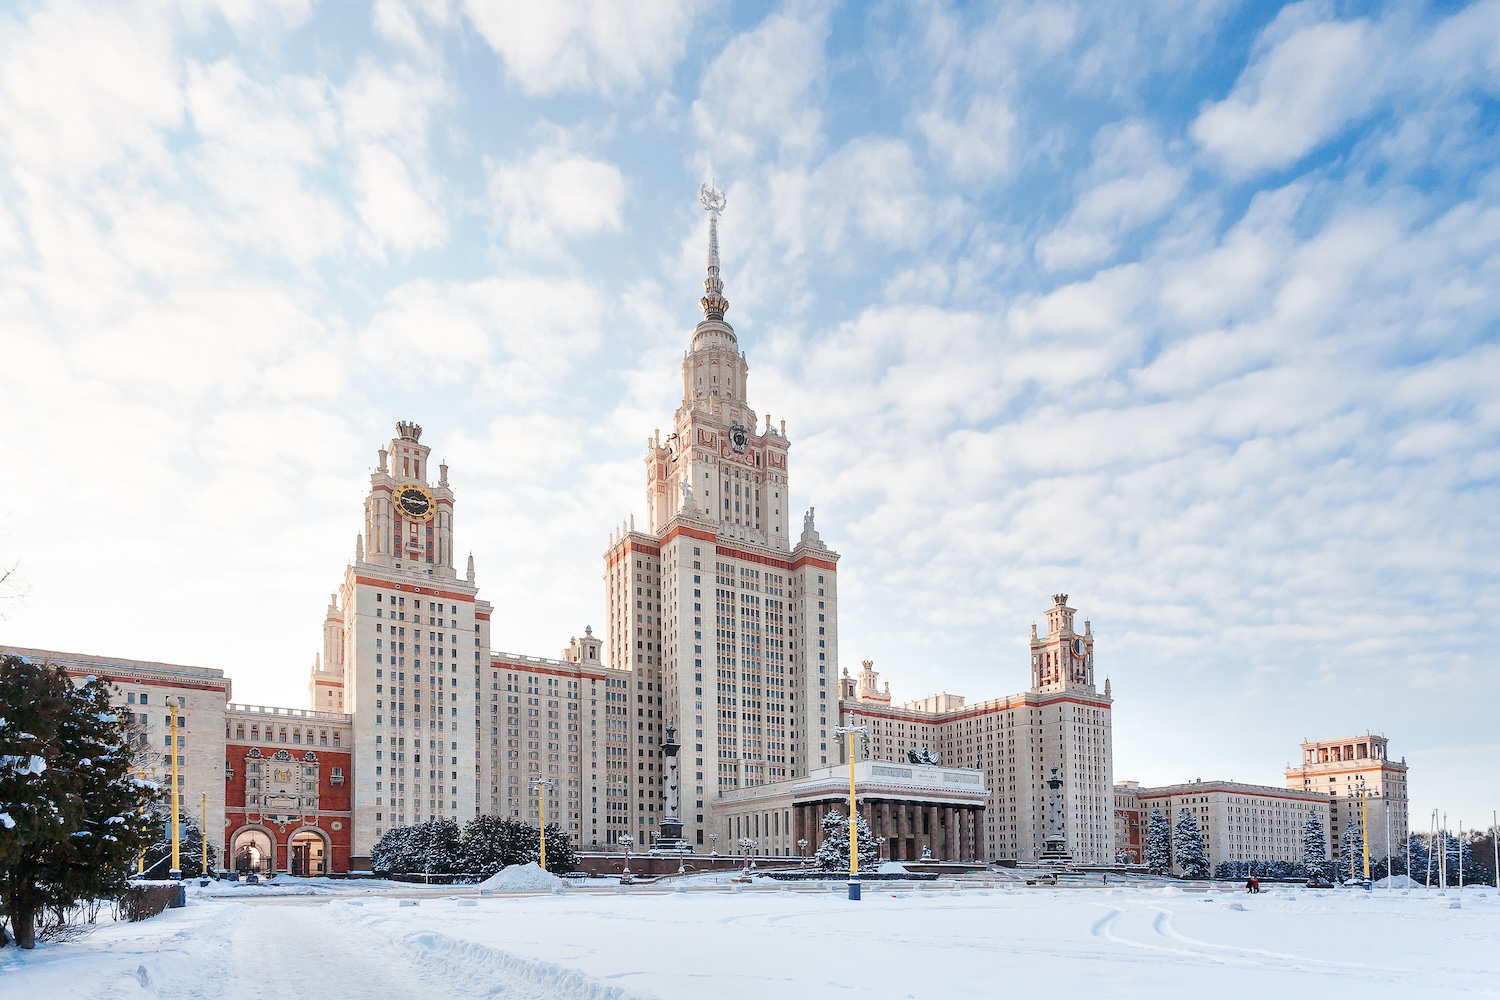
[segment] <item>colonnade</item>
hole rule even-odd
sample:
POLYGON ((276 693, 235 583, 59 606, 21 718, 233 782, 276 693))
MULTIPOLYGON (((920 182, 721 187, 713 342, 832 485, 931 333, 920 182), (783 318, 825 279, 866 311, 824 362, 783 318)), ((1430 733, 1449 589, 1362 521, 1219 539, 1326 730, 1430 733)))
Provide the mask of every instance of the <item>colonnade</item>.
MULTIPOLYGON (((921 860, 924 847, 930 851, 932 859, 950 861, 982 861, 983 805, 958 804, 875 798, 858 800, 859 813, 874 837, 885 838, 880 857, 890 860, 921 860)), ((793 809, 796 839, 808 841, 807 854, 814 854, 823 842, 822 818, 831 810, 847 816, 847 799, 796 804, 793 809)))

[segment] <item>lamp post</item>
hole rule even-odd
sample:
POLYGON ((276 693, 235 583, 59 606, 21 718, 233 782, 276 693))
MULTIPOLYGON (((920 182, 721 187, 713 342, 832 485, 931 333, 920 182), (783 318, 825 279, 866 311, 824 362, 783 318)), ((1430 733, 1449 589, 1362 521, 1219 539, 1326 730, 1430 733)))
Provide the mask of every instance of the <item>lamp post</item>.
POLYGON ((554 779, 531 778, 530 783, 532 790, 538 792, 540 824, 539 852, 540 856, 540 867, 546 871, 545 796, 546 789, 555 787, 554 779))
POLYGON ((207 878, 209 874, 207 834, 208 836, 207 805, 207 794, 202 792, 201 801, 201 811, 202 823, 200 845, 200 877, 207 878))
POLYGON ((624 868, 622 872, 622 878, 629 878, 631 874, 629 867, 629 859, 630 849, 634 842, 634 838, 628 834, 623 834, 618 839, 618 843, 624 848, 625 854, 624 868))
POLYGON ((755 841, 748 837, 744 837, 737 842, 742 851, 744 856, 744 877, 748 878, 750 869, 750 853, 756 845, 755 841))
POLYGON ((1360 820, 1363 869, 1363 887, 1368 891, 1371 887, 1368 840, 1367 804, 1370 793, 1366 788, 1362 776, 1357 785, 1361 803, 1361 816, 1360 820))
POLYGON ((808 845, 808 841, 805 839, 800 839, 796 842, 799 849, 799 858, 806 860, 806 849, 808 845))
POLYGON ((711 846, 712 855, 715 857, 717 856, 716 842, 719 837, 718 833, 710 833, 709 838, 711 846))
POLYGON ((171 768, 171 854, 172 862, 169 877, 174 880, 180 881, 182 877, 180 862, 179 794, 178 790, 179 774, 177 748, 178 732, 177 706, 169 703, 169 756, 171 768))
POLYGON ((848 886, 848 898, 853 902, 861 899, 858 865, 857 811, 855 775, 855 735, 864 736, 867 732, 864 726, 849 726, 835 728, 836 735, 848 735, 849 788, 848 817, 848 832, 850 852, 850 872, 848 886))

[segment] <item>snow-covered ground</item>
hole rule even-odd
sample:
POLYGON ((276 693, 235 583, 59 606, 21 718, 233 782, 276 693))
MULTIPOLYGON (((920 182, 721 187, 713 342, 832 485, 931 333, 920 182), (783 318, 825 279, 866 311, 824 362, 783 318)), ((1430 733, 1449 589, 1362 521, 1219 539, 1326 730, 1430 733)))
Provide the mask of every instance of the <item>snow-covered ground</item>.
POLYGON ((446 887, 386 887, 392 895, 362 895, 359 883, 345 883, 328 896, 281 897, 235 890, 193 893, 188 907, 142 923, 104 925, 82 940, 23 953, 0 951, 0 998, 137 998, 431 997, 459 1000, 482 997, 695 1000, 704 996, 733 1000, 854 995, 869 997, 1149 996, 1402 998, 1500 994, 1500 902, 1493 889, 1467 889, 1457 910, 1435 894, 1270 888, 1256 897, 1233 891, 1188 892, 1180 888, 867 885, 863 902, 850 903, 839 886, 752 886, 736 893, 702 883, 681 893, 668 886, 487 897, 446 887))

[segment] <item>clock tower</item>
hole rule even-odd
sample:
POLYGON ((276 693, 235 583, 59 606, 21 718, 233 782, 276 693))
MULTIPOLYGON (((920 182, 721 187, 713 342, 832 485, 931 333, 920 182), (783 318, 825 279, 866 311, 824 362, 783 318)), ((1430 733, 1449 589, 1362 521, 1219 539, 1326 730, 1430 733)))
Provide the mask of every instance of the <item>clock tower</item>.
POLYGON ((1094 655, 1094 639, 1090 622, 1084 621, 1084 632, 1075 632, 1074 619, 1077 610, 1067 606, 1068 594, 1053 595, 1054 604, 1047 612, 1047 634, 1038 638, 1036 626, 1032 626, 1031 647, 1031 690, 1045 692, 1057 692, 1073 690, 1095 691, 1094 655))
POLYGON ((492 766, 485 745, 478 692, 489 655, 491 606, 478 598, 472 556, 461 579, 455 568, 454 499, 446 464, 438 463, 436 480, 419 424, 398 422, 396 437, 378 451, 354 555, 324 620, 324 649, 312 674, 313 709, 350 713, 354 738, 353 863, 359 867, 386 829, 436 818, 453 818, 463 823, 488 805, 492 766))

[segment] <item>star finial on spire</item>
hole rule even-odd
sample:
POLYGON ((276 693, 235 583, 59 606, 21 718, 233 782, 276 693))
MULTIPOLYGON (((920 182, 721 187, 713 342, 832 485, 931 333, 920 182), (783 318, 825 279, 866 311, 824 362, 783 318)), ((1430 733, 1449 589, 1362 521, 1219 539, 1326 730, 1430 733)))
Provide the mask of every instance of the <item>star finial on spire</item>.
POLYGON ((726 204, 725 194, 712 183, 700 185, 700 201, 709 214, 710 222, 707 264, 707 276, 704 283, 705 294, 699 303, 707 320, 722 320, 729 304, 722 294, 723 283, 720 277, 720 267, 717 230, 718 219, 726 204))

